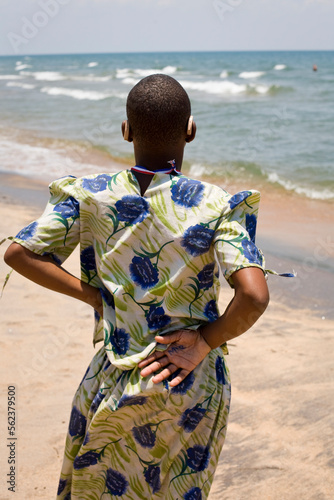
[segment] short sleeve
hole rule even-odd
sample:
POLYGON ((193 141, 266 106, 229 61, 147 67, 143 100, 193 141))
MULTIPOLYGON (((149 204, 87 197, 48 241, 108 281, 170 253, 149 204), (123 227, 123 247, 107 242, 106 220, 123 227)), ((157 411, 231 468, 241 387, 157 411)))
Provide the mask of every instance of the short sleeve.
POLYGON ((79 242, 80 238, 80 206, 78 201, 75 196, 75 177, 65 177, 52 182, 49 187, 50 193, 50 198, 43 214, 36 220, 32 222, 21 230, 12 240, 13 241, 40 255, 50 255, 57 263, 61 264, 73 251, 79 242))
POLYGON ((260 196, 258 191, 253 190, 251 191, 242 191, 232 196, 228 199, 221 216, 215 229, 214 241, 215 251, 224 276, 232 288, 234 287, 233 283, 232 274, 241 268, 252 267, 258 267, 266 274, 264 257, 260 249, 256 246, 255 241, 256 229, 260 196))

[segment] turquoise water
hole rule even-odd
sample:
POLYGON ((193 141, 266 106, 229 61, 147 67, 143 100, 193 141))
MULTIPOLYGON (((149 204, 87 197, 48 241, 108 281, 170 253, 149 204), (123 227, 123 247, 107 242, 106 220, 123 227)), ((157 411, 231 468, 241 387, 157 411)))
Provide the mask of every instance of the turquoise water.
POLYGON ((125 117, 125 103, 127 94, 133 85, 141 78, 155 72, 164 72, 176 78, 185 87, 192 101, 192 111, 198 127, 197 139, 186 149, 187 166, 193 175, 205 173, 228 179, 242 178, 256 182, 260 181, 311 198, 334 200, 334 51, 322 52, 212 52, 190 53, 100 54, 0 57, 0 170, 42 176, 56 177, 69 172, 76 174, 81 170, 101 170, 101 164, 111 157, 131 159, 132 149, 120 136, 120 123, 125 117), (312 71, 315 63, 319 71, 312 71))

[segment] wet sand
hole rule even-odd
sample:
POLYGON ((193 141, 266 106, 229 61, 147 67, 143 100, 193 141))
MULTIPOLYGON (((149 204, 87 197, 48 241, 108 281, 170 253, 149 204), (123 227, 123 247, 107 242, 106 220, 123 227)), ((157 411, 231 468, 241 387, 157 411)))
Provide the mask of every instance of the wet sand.
MULTIPOLYGON (((334 490, 334 458, 331 444, 334 427, 334 408, 333 399, 334 373, 332 357, 334 350, 333 291, 334 248, 333 213, 326 204, 275 192, 262 194, 258 231, 258 243, 266 255, 267 267, 282 271, 296 270, 299 276, 294 279, 269 276, 271 302, 265 314, 250 331, 230 343, 228 361, 232 379, 232 403, 227 437, 210 495, 209 500, 315 500, 330 499, 334 490)), ((88 306, 41 288, 13 272, 0 302, 1 318, 1 428, 6 429, 7 386, 15 384, 17 395, 17 448, 18 466, 16 495, 7 491, 5 475, 8 471, 6 437, 2 440, 0 465, 3 472, 0 485, 0 499, 55 499, 61 465, 72 397, 95 351, 92 345, 92 312, 88 306)), ((44 182, 8 175, 0 175, 0 238, 14 234, 40 214, 48 198, 48 192, 44 182)), ((78 250, 66 261, 66 267, 75 274, 79 274, 78 250)), ((0 272, 1 284, 9 268, 2 262, 5 244, 0 247, 0 272)), ((231 290, 223 286, 220 300, 223 308, 231 296, 231 290)), ((240 185, 227 189, 231 192, 252 187, 240 185)))

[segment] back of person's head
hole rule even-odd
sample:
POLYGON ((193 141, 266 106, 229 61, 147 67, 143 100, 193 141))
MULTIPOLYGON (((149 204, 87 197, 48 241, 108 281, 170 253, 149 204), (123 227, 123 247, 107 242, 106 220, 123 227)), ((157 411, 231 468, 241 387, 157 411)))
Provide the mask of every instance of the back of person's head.
POLYGON ((154 74, 143 79, 137 84, 133 88, 129 93, 126 106, 128 119, 132 133, 136 141, 145 147, 157 148, 176 143, 186 134, 188 120, 191 114, 191 105, 188 95, 182 86, 172 77, 162 74, 154 74))

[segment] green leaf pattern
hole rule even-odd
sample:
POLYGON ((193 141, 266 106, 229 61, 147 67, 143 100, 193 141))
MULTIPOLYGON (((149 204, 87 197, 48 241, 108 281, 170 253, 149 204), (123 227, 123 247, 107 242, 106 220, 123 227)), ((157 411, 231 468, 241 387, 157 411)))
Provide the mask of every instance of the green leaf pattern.
MULTIPOLYGON (((229 373, 225 363, 226 346, 212 351, 177 390, 169 387, 168 382, 153 384, 152 377, 142 378, 136 364, 157 349, 164 349, 154 341, 153 313, 158 310, 165 321, 159 331, 162 335, 180 328, 196 329, 208 321, 204 314, 205 304, 218 298, 220 284, 216 275, 210 288, 200 288, 197 275, 215 259, 232 287, 232 273, 243 267, 255 266, 264 270, 264 263, 249 262, 243 246, 250 238, 246 228, 246 214, 257 217, 259 192, 249 191, 246 198, 232 208, 229 202, 232 196, 219 187, 204 182, 203 196, 197 207, 176 206, 171 198, 171 190, 178 178, 163 174, 155 175, 143 198, 142 206, 149 207, 148 213, 137 219, 121 219, 115 204, 126 196, 140 197, 139 186, 130 170, 124 170, 112 176, 99 192, 91 192, 83 187, 83 178, 64 177, 50 184, 51 197, 43 214, 37 221, 37 228, 29 238, 13 240, 41 255, 47 252, 63 263, 79 243, 81 252, 90 246, 94 249, 96 270, 82 271, 82 280, 105 291, 103 318, 96 317, 93 344, 102 343, 92 360, 73 400, 79 425, 85 425, 85 432, 74 436, 68 433, 57 499, 77 498, 82 500, 116 498, 119 491, 123 500, 148 499, 182 499, 193 486, 199 488, 203 499, 207 498, 224 441, 229 411, 230 391, 229 373), (160 280, 151 288, 138 286, 131 277, 128 266, 135 257, 152 261, 160 280), (71 195, 80 204, 80 218, 62 218, 53 211, 55 205, 65 200, 71 195), (187 449, 207 449, 209 454, 204 469, 196 471, 190 468, 187 459, 187 449), (205 414, 192 432, 187 432, 179 423, 182 414, 191 407, 205 414), (142 447, 131 431, 135 425, 154 435, 154 447, 142 447), (202 227, 205 234, 214 234, 208 251, 202 252, 200 242, 188 229, 202 227), (117 332, 125 332, 129 339, 121 354, 117 354, 117 343, 113 340, 117 332), (215 363, 218 355, 223 359, 225 385, 217 381, 215 363), (86 468, 85 460, 93 462, 86 468)), ((84 178, 95 179, 96 173, 84 178)), ((71 422, 72 433, 77 422, 71 422)))

